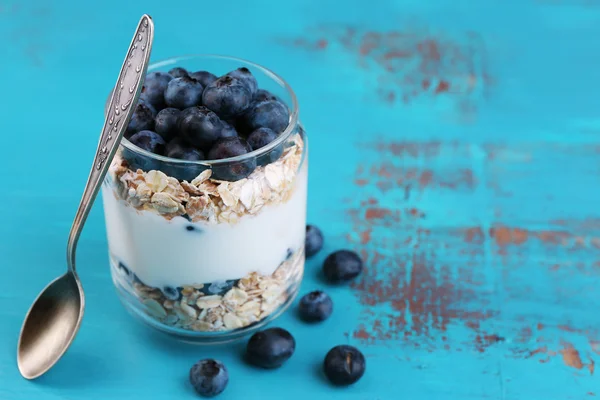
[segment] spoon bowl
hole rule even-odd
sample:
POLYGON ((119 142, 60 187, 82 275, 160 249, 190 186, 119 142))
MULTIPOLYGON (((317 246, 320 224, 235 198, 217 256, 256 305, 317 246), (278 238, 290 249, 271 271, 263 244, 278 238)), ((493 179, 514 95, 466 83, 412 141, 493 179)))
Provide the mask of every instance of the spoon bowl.
POLYGON ((83 291, 78 277, 70 271, 52 281, 43 291, 42 291, 34 302, 25 318, 18 346, 17 359, 20 372, 26 379, 33 379, 41 375, 51 368, 55 363, 66 351, 79 329, 83 315, 85 300, 83 291))

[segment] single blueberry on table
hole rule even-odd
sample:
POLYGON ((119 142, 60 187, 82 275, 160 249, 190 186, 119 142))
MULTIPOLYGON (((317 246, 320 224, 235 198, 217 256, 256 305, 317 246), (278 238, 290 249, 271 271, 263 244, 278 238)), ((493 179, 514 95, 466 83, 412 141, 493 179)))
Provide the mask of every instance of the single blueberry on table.
POLYGON ((190 72, 189 76, 199 81, 203 86, 204 87, 206 87, 217 79, 217 76, 207 71, 199 71, 191 73, 190 72))
POLYGON ((333 384, 343 386, 349 385, 355 383, 363 376, 366 369, 366 361, 364 355, 355 347, 347 345, 340 345, 331 349, 327 354, 324 360, 324 372, 327 377, 333 384))
POLYGON ((308 322, 317 322, 326 320, 331 314, 333 310, 333 301, 327 294, 322 291, 314 291, 307 294, 300 299, 298 311, 301 318, 308 322))
POLYGON ((313 225, 306 225, 305 248, 305 253, 307 257, 312 257, 322 249, 324 242, 324 238, 322 233, 320 229, 313 225))
MULTIPOLYGON (((214 179, 229 181, 237 181, 250 175, 256 168, 256 158, 250 158, 245 160, 222 164, 222 165, 217 164, 212 167, 214 179)), ((243 155, 249 153, 252 149, 242 138, 232 137, 218 140, 208 153, 208 160, 214 160, 225 159, 243 155)))
POLYGON ((168 74, 172 76, 174 78, 188 77, 189 75, 188 71, 185 69, 181 67, 175 67, 168 71, 168 74))
POLYGON ((250 95, 253 96, 255 95, 258 89, 258 84, 255 78, 249 69, 243 67, 232 71, 225 75, 227 75, 239 79, 246 86, 250 92, 250 95))
POLYGON ((161 109, 165 107, 164 93, 169 83, 173 78, 170 74, 163 72, 151 72, 146 75, 142 89, 142 97, 146 99, 149 103, 153 105, 155 109, 161 109))
POLYGON ((221 137, 224 127, 223 121, 211 110, 203 106, 197 106, 188 108, 182 111, 177 122, 178 131, 183 139, 189 143, 203 150, 208 150, 221 137))
POLYGON ((194 106, 199 104, 201 100, 203 91, 203 87, 200 82, 192 78, 184 76, 185 77, 176 78, 172 79, 168 84, 167 88, 164 95, 167 106, 175 108, 183 109, 194 106))
POLYGON ((267 100, 267 101, 257 102, 253 103, 245 113, 240 118, 240 124, 244 129, 247 134, 259 128, 268 128, 278 134, 282 133, 285 130, 289 123, 289 110, 284 104, 278 101, 267 100))
POLYGON ((223 392, 227 386, 229 379, 228 372, 224 364, 214 359, 206 359, 198 362, 190 369, 189 380, 192 385, 198 394, 204 397, 213 397, 223 392))
POLYGON ((248 340, 246 351, 246 359, 250 364, 267 369, 273 369, 282 366, 294 353, 296 344, 294 338, 287 330, 280 328, 270 328, 256 333, 248 340))
POLYGON ((157 113, 155 120, 155 125, 154 130, 164 138, 167 142, 171 140, 176 136, 178 132, 177 127, 177 120, 181 112, 178 108, 166 108, 157 113))
POLYGON ((142 102, 138 102, 132 115, 132 117, 128 125, 125 135, 126 138, 130 138, 134 134, 141 131, 146 130, 152 130, 154 127, 154 122, 155 114, 152 108, 142 102))
POLYGON ((161 290, 163 294, 166 298, 170 300, 177 301, 181 298, 181 292, 179 288, 175 288, 170 286, 166 286, 161 289, 161 290))
POLYGON ((358 276, 363 271, 363 261, 357 253, 349 250, 339 250, 329 255, 325 260, 323 266, 323 271, 327 280, 332 283, 340 283, 352 280, 358 276))
POLYGON ((246 83, 237 78, 226 75, 219 78, 206 87, 202 95, 202 104, 212 110, 220 117, 224 119, 237 116, 245 112, 250 105, 252 99, 252 95, 246 83))
MULTIPOLYGON (((258 128, 249 135, 247 140, 253 151, 266 146, 277 138, 278 136, 275 132, 268 128, 258 128)), ((258 157, 257 162, 258 165, 266 165, 279 159, 283 152, 283 145, 278 145, 267 153, 258 157)))
POLYGON ((128 139, 133 144, 142 149, 155 154, 162 155, 164 154, 165 146, 166 144, 163 138, 155 132, 148 130, 144 130, 135 134, 128 139))

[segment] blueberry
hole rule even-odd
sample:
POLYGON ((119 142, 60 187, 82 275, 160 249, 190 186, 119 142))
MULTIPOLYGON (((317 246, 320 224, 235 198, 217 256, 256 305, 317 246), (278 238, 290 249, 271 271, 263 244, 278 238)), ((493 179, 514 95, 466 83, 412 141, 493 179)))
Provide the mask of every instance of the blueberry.
POLYGON ((249 109, 241 116, 241 120, 240 122, 246 132, 251 132, 262 127, 268 128, 279 134, 285 130, 289 122, 289 112, 286 106, 282 103, 278 101, 267 100, 261 102, 253 103, 249 109))
POLYGON ((246 351, 246 359, 250 364, 267 369, 272 369, 277 368, 284 364, 293 354, 295 350, 295 340, 291 334, 286 330, 281 328, 270 328, 256 333, 248 340, 246 351))
POLYGON ((229 378, 228 372, 223 363, 213 359, 206 359, 198 362, 190 369, 189 380, 192 385, 198 394, 204 397, 213 397, 223 392, 228 384, 229 378))
POLYGON ((237 137, 238 133, 234 126, 230 123, 225 121, 222 121, 223 125, 223 128, 220 137, 221 138, 237 137))
POLYGON ((324 242, 323 234, 319 228, 313 225, 306 225, 305 248, 305 253, 308 258, 313 256, 322 249, 324 242))
POLYGON ((258 89, 253 99, 256 103, 269 100, 276 101, 282 101, 277 96, 266 90, 262 89, 258 89))
POLYGON ((169 83, 173 78, 170 74, 163 72, 152 72, 147 74, 142 89, 142 97, 144 98, 157 109, 161 109, 165 107, 164 93, 169 83))
POLYGON ((190 232, 194 232, 198 233, 203 232, 200 229, 193 225, 187 225, 186 228, 187 231, 190 232))
POLYGON ((330 297, 325 293, 321 291, 313 291, 302 297, 299 304, 299 314, 302 319, 308 322, 324 321, 330 316, 333 310, 333 303, 330 297))
POLYGON ((157 113, 155 120, 155 125, 154 130, 163 137, 165 141, 169 141, 173 139, 178 133, 177 128, 177 120, 181 112, 178 108, 166 108, 157 113))
MULTIPOLYGON (((166 145, 165 154, 168 157, 188 161, 200 161, 205 159, 204 153, 200 150, 191 146, 180 137, 176 137, 166 145)), ((207 168, 206 166, 200 164, 190 163, 163 162, 159 168, 168 175, 176 178, 180 180, 184 180, 191 181, 207 168)))
POLYGON ((237 78, 226 75, 216 80, 206 87, 202 95, 202 103, 221 117, 226 118, 237 116, 245 112, 250 105, 252 99, 252 95, 245 82, 237 78))
MULTIPOLYGON (((248 144, 251 146, 252 150, 257 150, 267 145, 276 139, 278 136, 275 132, 268 128, 259 128, 252 132, 248 137, 248 144)), ((277 146, 269 151, 268 153, 258 157, 257 164, 260 165, 265 165, 275 161, 282 155, 283 150, 283 146, 277 146)))
MULTIPOLYGON (((250 158, 245 160, 213 166, 213 176, 217 179, 229 181, 236 181, 244 178, 251 174, 256 167, 256 158, 250 158)), ((250 146, 242 139, 235 137, 221 139, 212 147, 208 154, 208 159, 213 160, 224 159, 238 156, 246 154, 251 151, 250 146)))
POLYGON ((294 252, 291 248, 288 248, 286 251, 286 255, 285 260, 289 260, 293 256, 294 252))
POLYGON ((170 300, 177 301, 181 298, 181 292, 178 288, 174 288, 170 286, 166 286, 161 289, 161 290, 163 294, 166 298, 170 300))
POLYGON ((133 144, 142 149, 150 152, 155 154, 162 155, 164 152, 166 143, 162 137, 156 133, 152 131, 148 130, 144 130, 137 133, 130 137, 129 141, 133 144))
POLYGON ((183 76, 185 77, 176 78, 172 79, 168 84, 167 88, 164 95, 166 104, 170 107, 182 109, 194 106, 199 104, 202 97, 203 89, 204 89, 200 82, 192 78, 183 76))
POLYGON ((130 138, 134 134, 141 131, 146 130, 152 130, 154 127, 154 119, 155 115, 154 110, 147 105, 140 101, 136 106, 131 119, 129 123, 125 134, 126 138, 130 138))
POLYGON ((126 265, 121 262, 119 262, 118 267, 119 272, 121 272, 124 276, 127 282, 132 283, 135 279, 135 275, 126 265))
POLYGON ((217 281, 213 282, 209 285, 207 290, 209 294, 222 294, 228 292, 231 287, 231 283, 225 280, 219 280, 221 281, 217 281))
POLYGON ((167 157, 179 159, 189 161, 199 161, 204 160, 204 156, 203 152, 195 148, 188 145, 180 138, 176 137, 168 143, 165 150, 165 154, 167 157))
POLYGON ((203 106, 191 107, 182 111, 178 120, 177 124, 180 135, 189 143, 204 150, 208 149, 220 138, 225 125, 214 112, 203 106))
POLYGON ((366 361, 364 355, 355 347, 347 345, 340 345, 331 349, 327 354, 324 360, 324 372, 328 379, 335 385, 349 385, 358 381, 364 374, 366 367, 366 361))
POLYGON ((174 78, 188 77, 189 75, 188 71, 185 69, 181 67, 176 67, 168 71, 168 74, 172 76, 174 78))
POLYGON ((198 72, 190 73, 189 76, 199 81, 203 86, 204 87, 206 87, 217 79, 217 76, 209 72, 205 71, 196 71, 198 72))
POLYGON ((329 255, 325 260, 323 266, 323 272, 328 281, 335 283, 339 283, 351 280, 358 276, 362 272, 363 266, 363 262, 359 255, 352 251, 348 250, 339 250, 329 255))
POLYGON ((257 81, 249 69, 242 67, 228 73, 227 75, 234 78, 238 78, 247 87, 250 92, 251 96, 253 96, 256 94, 258 87, 257 81))
POLYGON ((146 97, 143 94, 139 97, 137 105, 142 104, 146 106, 155 117, 157 113, 157 111, 154 105, 152 105, 146 97))

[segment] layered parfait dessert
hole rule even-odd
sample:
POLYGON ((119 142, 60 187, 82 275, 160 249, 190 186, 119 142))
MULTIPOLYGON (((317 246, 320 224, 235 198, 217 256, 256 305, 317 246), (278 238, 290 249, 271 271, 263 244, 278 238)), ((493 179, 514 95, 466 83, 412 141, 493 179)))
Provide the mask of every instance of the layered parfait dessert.
POLYGON ((232 58, 205 56, 172 60, 153 67, 145 79, 143 90, 124 139, 103 186, 103 198, 113 280, 126 307, 151 325, 169 333, 208 340, 232 338, 259 327, 282 311, 293 300, 303 274, 308 167, 306 137, 299 123, 295 96, 285 82, 271 72, 256 65, 232 58))

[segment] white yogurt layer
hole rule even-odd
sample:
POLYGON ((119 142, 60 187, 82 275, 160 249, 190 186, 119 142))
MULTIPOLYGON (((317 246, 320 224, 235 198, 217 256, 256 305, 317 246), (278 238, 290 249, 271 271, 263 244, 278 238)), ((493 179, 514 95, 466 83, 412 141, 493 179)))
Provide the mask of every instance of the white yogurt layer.
POLYGON ((103 201, 110 252, 139 278, 145 285, 156 287, 189 285, 241 278, 253 271, 266 275, 272 274, 285 258, 289 248, 294 251, 303 246, 305 234, 308 164, 306 159, 297 176, 294 191, 287 202, 274 205, 266 205, 257 215, 245 215, 235 224, 210 224, 204 221, 193 223, 179 216, 170 220, 149 211, 139 211, 124 201, 117 199, 111 188, 103 187, 103 201), (191 225, 196 229, 187 230, 191 225))

